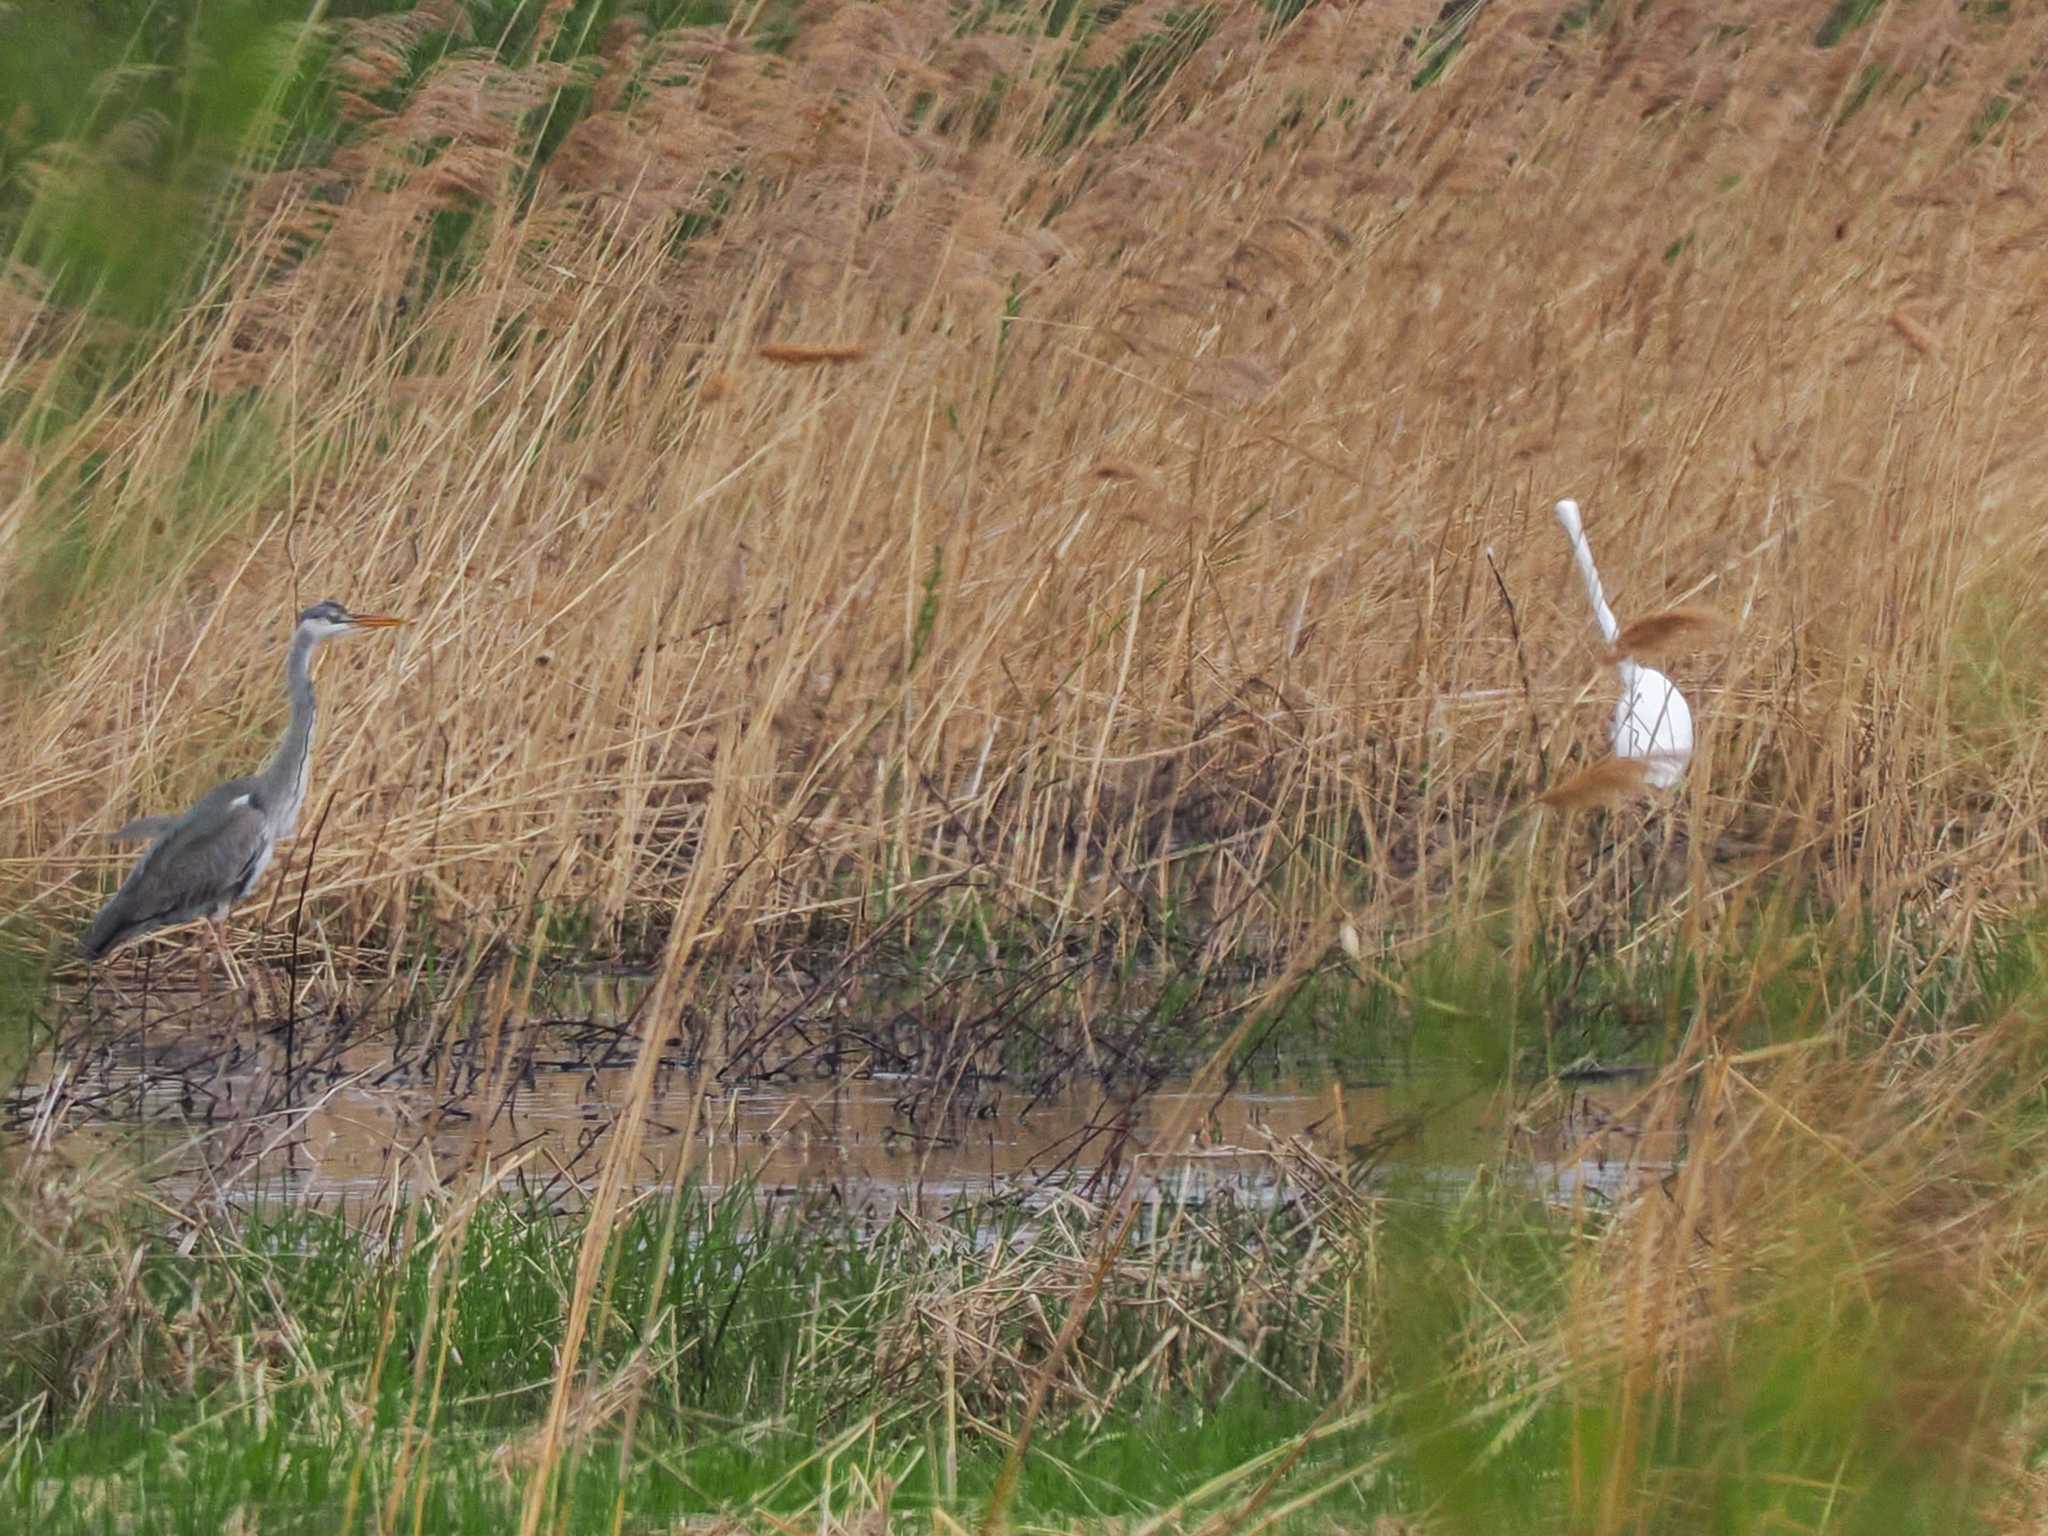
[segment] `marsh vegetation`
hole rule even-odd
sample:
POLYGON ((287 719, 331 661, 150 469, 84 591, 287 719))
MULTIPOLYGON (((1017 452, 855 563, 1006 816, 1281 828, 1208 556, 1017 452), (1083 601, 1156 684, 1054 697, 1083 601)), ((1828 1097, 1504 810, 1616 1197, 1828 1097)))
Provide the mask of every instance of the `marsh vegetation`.
POLYGON ((465 0, 0 8, 0 1038, 11 1072, 0 1226, 0 1524, 47 1532, 871 1530, 2030 1530, 2047 1518, 2044 848, 2042 485, 2048 470, 2040 18, 2005 4, 1083 4, 465 0), (321 755, 300 833, 236 926, 250 992, 199 1006, 196 945, 162 936, 87 975, 74 938, 118 873, 107 831, 260 763, 281 717, 280 650, 295 611, 325 596, 408 615, 397 644, 325 659, 321 755), (1717 614, 1714 642, 1656 659, 1691 700, 1697 748, 1675 790, 1545 806, 1602 754, 1613 686, 1551 504, 1575 497, 1618 610, 1717 614), (852 1181, 832 1159, 831 1104, 904 1164, 1030 1142, 998 1176, 852 1181), (310 1174, 345 1095, 367 1095, 382 1152, 351 1181, 310 1174), (543 1100, 583 1127, 549 1141, 517 1131, 543 1100))

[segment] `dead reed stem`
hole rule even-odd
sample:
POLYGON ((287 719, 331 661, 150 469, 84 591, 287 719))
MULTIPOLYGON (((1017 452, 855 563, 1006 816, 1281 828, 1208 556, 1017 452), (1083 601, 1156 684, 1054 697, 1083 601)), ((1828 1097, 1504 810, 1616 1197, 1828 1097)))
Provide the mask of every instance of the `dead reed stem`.
MULTIPOLYGON (((1561 490, 1586 501, 1624 612, 1704 602, 1741 620, 1728 644, 1679 659, 1713 763, 1689 846, 1757 845, 1827 898, 1919 902, 1961 885, 1998 907, 2039 868, 2039 754, 1951 750, 1976 605, 2034 601, 2040 550, 2021 489, 2039 474, 2045 397, 2014 335, 2043 276, 2024 170, 2038 147, 2030 118, 1970 139, 1979 90, 2039 23, 1953 21, 1859 38, 1869 63, 1921 88, 1874 92, 1840 125, 1823 105, 1851 50, 1816 53, 1792 8, 1751 0, 1707 29, 1687 12, 1530 53, 1514 24, 1481 17, 1438 86, 1288 118, 1284 103, 1344 98, 1400 29, 1312 10, 1269 36, 1227 7, 1130 138, 1105 132, 1047 151, 1053 85, 1021 86, 983 129, 882 95, 847 119, 803 115, 837 88, 867 13, 827 5, 776 71, 742 49, 575 125, 521 215, 479 217, 463 275, 435 277, 425 232, 451 199, 492 198, 498 149, 560 71, 451 58, 351 136, 332 167, 261 178, 213 289, 143 365, 61 432, 8 415, 0 462, 34 467, 4 514, 10 631, 28 656, 0 697, 0 870, 27 922, 76 925, 112 864, 98 829, 247 767, 277 720, 276 647, 297 604, 332 593, 412 613, 409 644, 328 659, 321 784, 337 796, 308 903, 335 936, 448 938, 481 921, 536 857, 556 861, 550 897, 617 941, 669 925, 717 792, 765 839, 733 881, 716 941, 859 912, 918 858, 980 871, 1029 908, 1114 933, 1140 916, 1132 891, 1173 886, 1220 910, 1243 888, 1259 828, 1316 829, 1330 869, 1427 919, 1542 752, 1599 733, 1571 574, 1539 512, 1561 490), (889 336, 889 367, 827 373, 742 366, 746 357, 851 362, 862 348, 765 340, 804 331, 889 336), (1489 547, 1519 602, 1528 676, 1486 584, 1489 547), (1938 308, 1942 383, 1894 340, 1938 308), (715 745, 736 720, 759 748, 744 781, 715 745), (743 187, 703 216, 707 177, 743 187)), ((0 389, 16 400, 87 360, 92 335, 21 280, 6 288, 0 389)), ((915 10, 893 17, 907 79, 1000 67, 915 10)), ((1274 940, 1315 921, 1329 885, 1290 870, 1258 924, 1274 940)), ((701 57, 689 31, 623 43, 617 62, 701 57)))
MULTIPOLYGON (((711 29, 622 34, 592 68, 591 109, 539 158, 530 127, 584 77, 565 62, 456 51, 393 91, 386 32, 425 35, 426 11, 334 30, 352 121, 328 163, 250 177, 222 266, 140 361, 92 384, 115 342, 28 271, 0 271, 0 561, 11 663, 0 687, 0 868, 18 925, 53 938, 78 926, 114 868, 102 830, 249 768, 276 726, 278 651, 294 608, 329 594, 411 615, 400 645, 327 658, 318 791, 331 801, 304 906, 325 957, 381 944, 389 978, 416 956, 568 929, 583 947, 661 957, 626 1115, 600 1180, 520 1523, 529 1536, 551 1517, 588 1332, 610 1304, 603 1262, 667 1028, 705 959, 910 929, 927 894, 1056 945, 1127 955, 1174 910, 1194 917, 1200 957, 1321 954, 1334 913, 1363 910, 1390 943, 1508 910, 1523 946, 1549 924, 1714 946, 1767 885, 1846 913, 1961 929, 2031 905, 2043 875, 2042 663, 2009 637, 2039 629, 2048 389, 2027 346, 2048 273, 2036 114, 1986 115, 2019 60, 2048 54, 2048 18, 1931 8, 1817 48, 1809 6, 1750 0, 1562 31, 1554 7, 1475 7, 1426 90, 1412 40, 1438 8, 1216 6, 1171 35, 1150 5, 1068 45, 964 27, 952 8, 822 3, 779 58, 711 29), (1595 515, 1627 647, 1672 649, 1702 740, 1684 798, 1640 837, 1516 836, 1517 788, 1593 755, 1611 698, 1592 683, 1578 591, 1543 509, 1567 493, 1595 515), (1158 65, 1097 103, 1073 83, 1135 48, 1158 65), (1618 923, 1648 868, 1660 901, 1625 932, 1618 923), (1699 652, 1706 614, 1734 621, 1699 652)), ((1687 1087, 1720 1108, 1659 1220, 1623 1223, 1584 1282, 1643 1345, 1618 1388, 1637 1406, 1706 1364, 1746 1279, 1691 1242, 1753 1220, 1744 1160, 1884 1150, 1824 1121, 1832 1080, 1748 1080, 1705 1022, 1690 1036, 1687 1087)), ((1039 1375, 987 1522, 999 1523, 1041 1403, 1129 1223, 1124 1208, 1039 1375)), ((1579 1505, 1592 1528, 1619 1528, 1638 1446, 1617 1442, 1579 1505)), ((1597 763, 1554 793, 1569 807, 1627 794, 1626 771, 1597 763)), ((1904 1116, 1894 1079, 1859 1078, 1856 1102, 1904 1116)), ((516 1026, 524 994, 504 982, 488 1029, 516 1026)))

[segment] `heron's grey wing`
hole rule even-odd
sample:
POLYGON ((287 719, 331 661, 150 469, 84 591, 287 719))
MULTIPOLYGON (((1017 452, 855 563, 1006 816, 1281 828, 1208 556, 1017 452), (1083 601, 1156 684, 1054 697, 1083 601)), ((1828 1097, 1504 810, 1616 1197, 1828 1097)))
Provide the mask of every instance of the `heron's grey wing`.
POLYGON ((213 790, 149 849, 95 919, 81 946, 89 959, 96 959, 126 940, 209 913, 239 898, 260 870, 270 842, 264 819, 241 780, 213 790))
POLYGON ((181 818, 166 814, 162 815, 148 815, 135 818, 112 831, 108 836, 110 841, 121 842, 153 841, 173 828, 181 818))

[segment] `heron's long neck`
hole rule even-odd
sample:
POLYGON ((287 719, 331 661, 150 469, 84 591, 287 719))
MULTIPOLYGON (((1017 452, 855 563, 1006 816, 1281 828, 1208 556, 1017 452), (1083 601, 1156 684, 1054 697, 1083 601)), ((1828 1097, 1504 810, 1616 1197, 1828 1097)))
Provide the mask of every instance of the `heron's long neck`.
POLYGON ((286 683, 291 719, 273 756, 259 776, 270 812, 282 835, 291 831, 305 797, 316 716, 316 702, 310 674, 310 662, 319 637, 306 627, 296 630, 287 660, 286 683))

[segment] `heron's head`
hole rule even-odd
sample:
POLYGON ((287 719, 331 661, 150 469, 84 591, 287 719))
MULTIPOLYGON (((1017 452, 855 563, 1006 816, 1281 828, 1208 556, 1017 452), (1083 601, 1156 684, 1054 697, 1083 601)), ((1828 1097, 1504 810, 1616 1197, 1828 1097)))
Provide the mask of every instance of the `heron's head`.
POLYGON ((303 610, 299 616, 298 627, 321 639, 402 625, 405 621, 393 616, 378 614, 354 614, 338 602, 327 600, 315 604, 303 610))

